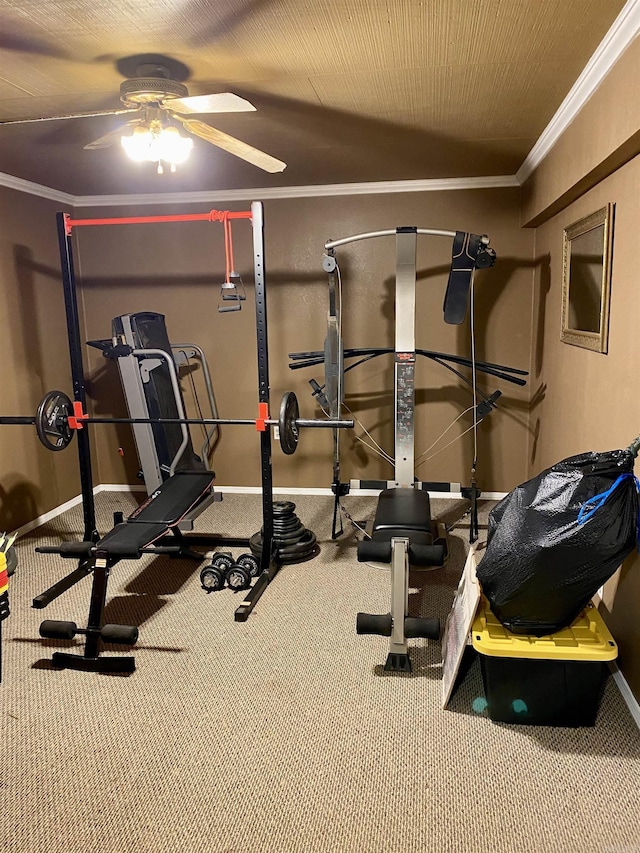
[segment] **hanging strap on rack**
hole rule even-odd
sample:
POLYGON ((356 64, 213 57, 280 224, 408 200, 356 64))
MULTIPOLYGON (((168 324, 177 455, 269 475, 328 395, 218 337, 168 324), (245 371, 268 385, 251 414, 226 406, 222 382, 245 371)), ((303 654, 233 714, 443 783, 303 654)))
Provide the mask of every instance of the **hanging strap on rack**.
POLYGON ((460 325, 465 319, 472 276, 475 269, 487 268, 495 264, 496 255, 494 250, 488 247, 488 237, 457 231, 453 242, 452 261, 444 303, 444 323, 460 325))
POLYGON ((233 253, 232 232, 231 220, 228 215, 228 211, 224 211, 223 224, 225 244, 225 279, 221 286, 221 297, 222 303, 234 303, 218 305, 218 311, 222 313, 241 310, 241 302, 246 300, 246 294, 242 280, 239 274, 235 270, 233 253))

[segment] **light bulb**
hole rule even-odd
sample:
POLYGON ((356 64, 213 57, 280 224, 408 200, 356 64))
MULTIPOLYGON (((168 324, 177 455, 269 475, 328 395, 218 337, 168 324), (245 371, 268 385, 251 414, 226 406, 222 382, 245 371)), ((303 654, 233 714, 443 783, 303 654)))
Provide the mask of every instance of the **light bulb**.
POLYGON ((134 128, 133 133, 121 137, 121 143, 127 154, 131 159, 137 162, 149 161, 158 163, 158 173, 163 174, 162 161, 170 164, 171 169, 174 173, 176 165, 184 162, 188 157, 193 145, 193 139, 182 137, 176 127, 168 126, 164 127, 158 122, 151 122, 149 126, 142 125, 134 128))

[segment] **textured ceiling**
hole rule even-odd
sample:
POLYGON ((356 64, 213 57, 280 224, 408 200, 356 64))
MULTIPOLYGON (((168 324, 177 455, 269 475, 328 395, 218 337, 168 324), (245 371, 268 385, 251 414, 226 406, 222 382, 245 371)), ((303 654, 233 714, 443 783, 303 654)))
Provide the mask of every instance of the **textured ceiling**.
POLYGON ((282 174, 269 174, 198 139, 189 161, 172 174, 157 175, 152 164, 133 164, 119 147, 85 151, 83 146, 126 121, 120 115, 0 126, 0 171, 76 195, 161 192, 515 174, 625 3, 621 0, 346 0, 46 0, 4 0, 0 6, 0 121, 120 108, 118 60, 137 53, 164 54, 187 65, 190 73, 186 82, 191 95, 231 91, 252 101, 257 112, 200 117, 220 129, 288 163, 282 174))

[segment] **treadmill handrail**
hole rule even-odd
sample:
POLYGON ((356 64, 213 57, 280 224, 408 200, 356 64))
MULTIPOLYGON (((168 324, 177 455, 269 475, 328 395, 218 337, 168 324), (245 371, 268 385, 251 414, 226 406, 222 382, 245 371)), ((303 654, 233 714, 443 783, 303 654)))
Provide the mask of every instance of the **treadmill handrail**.
MULTIPOLYGON (((171 345, 171 349, 176 351, 192 349, 196 352, 202 367, 204 380, 209 402, 209 407, 213 418, 216 419, 219 417, 210 373, 207 360, 204 352, 199 345, 192 343, 177 343, 171 345)), ((201 453, 203 461, 207 464, 208 455, 216 445, 220 435, 220 429, 219 425, 215 425, 206 431, 206 439, 202 446, 201 453), (212 443, 212 439, 215 434, 215 442, 212 443)))
MULTIPOLYGON (((183 419, 186 417, 182 403, 181 393, 175 363, 171 354, 161 349, 149 348, 143 349, 132 349, 132 355, 138 358, 142 358, 146 359, 150 356, 155 356, 164 360, 167 364, 169 370, 170 380, 174 394, 178 417, 183 419)), ((187 425, 183 423, 180 425, 183 438, 181 443, 171 463, 168 475, 173 476, 175 473, 176 466, 188 444, 190 438, 187 425)))

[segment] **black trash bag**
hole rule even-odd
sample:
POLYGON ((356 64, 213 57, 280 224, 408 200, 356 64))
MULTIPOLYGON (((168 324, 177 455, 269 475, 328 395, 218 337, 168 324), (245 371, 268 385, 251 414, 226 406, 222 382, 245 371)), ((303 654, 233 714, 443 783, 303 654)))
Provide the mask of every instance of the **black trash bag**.
POLYGON ((636 545, 638 537, 638 492, 633 470, 635 456, 628 449, 599 453, 586 453, 563 460, 513 490, 490 512, 487 550, 477 566, 477 577, 496 617, 511 633, 543 636, 554 633, 571 624, 597 591, 612 575, 636 545))

